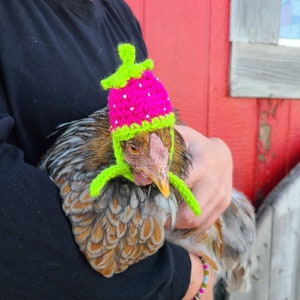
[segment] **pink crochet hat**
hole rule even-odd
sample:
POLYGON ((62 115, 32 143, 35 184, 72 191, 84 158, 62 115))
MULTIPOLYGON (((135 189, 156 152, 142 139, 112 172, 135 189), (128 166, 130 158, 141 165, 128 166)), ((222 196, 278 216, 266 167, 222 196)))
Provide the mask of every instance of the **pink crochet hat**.
MULTIPOLYGON (((133 182, 133 177, 131 169, 124 159, 120 142, 129 140, 137 134, 144 132, 150 132, 164 128, 169 128, 172 141, 170 152, 170 162, 172 159, 174 148, 174 132, 175 116, 167 92, 164 87, 151 71, 153 67, 153 60, 147 59, 140 63, 135 63, 135 48, 130 44, 121 44, 118 48, 118 52, 122 63, 115 73, 100 82, 104 90, 109 90, 108 103, 110 127, 116 164, 111 166, 104 170, 91 182, 90 189, 91 195, 95 197, 100 195, 102 189, 109 180, 118 176, 123 176, 133 182)), ((169 178, 171 184, 179 191, 183 198, 198 216, 201 211, 198 203, 191 192, 182 180, 170 171, 169 178)))
POLYGON ((164 87, 153 74, 151 71, 144 71, 139 78, 131 78, 123 88, 111 88, 108 99, 109 113, 111 129, 113 131, 125 125, 130 126, 135 123, 141 126, 143 121, 151 123, 151 120, 156 117, 166 116, 172 112, 171 104, 167 92, 164 87))
MULTIPOLYGON (((152 60, 148 59, 141 63, 135 63, 135 48, 129 44, 122 44, 117 47, 122 64, 114 74, 101 81, 101 85, 105 90, 109 89, 108 104, 109 109, 110 129, 112 133, 112 138, 118 142, 131 139, 138 133, 148 131, 152 131, 166 127, 172 128, 175 122, 175 117, 172 111, 172 107, 167 92, 164 87, 151 71, 153 64, 152 60)), ((120 158, 117 153, 116 160, 120 158)))

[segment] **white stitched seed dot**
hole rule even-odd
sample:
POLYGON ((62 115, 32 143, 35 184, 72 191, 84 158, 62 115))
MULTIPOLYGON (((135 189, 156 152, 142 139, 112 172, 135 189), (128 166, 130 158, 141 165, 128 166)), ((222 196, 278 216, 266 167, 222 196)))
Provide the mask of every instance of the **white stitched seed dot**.
POLYGON ((146 118, 150 118, 150 117, 147 113, 146 118))
POLYGON ((151 95, 151 93, 149 91, 148 94, 149 98, 151 95))
POLYGON ((141 88, 143 86, 142 83, 139 83, 139 87, 141 88))
POLYGON ((115 124, 118 124, 118 120, 115 120, 115 124))
POLYGON ((117 105, 113 104, 113 108, 116 108, 116 106, 117 105))
POLYGON ((134 109, 134 107, 130 107, 130 111, 133 111, 134 109))
POLYGON ((164 106, 163 110, 166 111, 166 108, 164 106))
POLYGON ((126 99, 127 97, 126 93, 125 95, 124 93, 123 98, 126 99))
POLYGON ((160 78, 156 77, 156 80, 159 81, 159 79, 160 78))

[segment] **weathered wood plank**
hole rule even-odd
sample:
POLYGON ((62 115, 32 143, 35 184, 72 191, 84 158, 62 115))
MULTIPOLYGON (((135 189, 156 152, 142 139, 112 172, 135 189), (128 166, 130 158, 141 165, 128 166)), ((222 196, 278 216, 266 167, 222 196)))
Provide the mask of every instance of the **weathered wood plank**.
POLYGON ((300 162, 277 186, 266 199, 264 203, 260 208, 257 214, 257 235, 256 250, 253 256, 252 281, 252 289, 247 295, 235 294, 231 295, 230 300, 251 300, 255 299, 264 300, 282 299, 291 300, 299 300, 299 294, 300 290, 299 285, 300 263, 300 184, 300 162))
POLYGON ((271 251, 271 243, 273 216, 273 212, 271 207, 266 206, 262 206, 261 210, 264 216, 260 218, 259 216, 257 219, 257 237, 256 246, 253 252, 252 261, 252 285, 251 289, 248 293, 244 294, 238 293, 234 293, 230 296, 230 300, 269 300, 269 291, 268 287, 270 274, 269 273, 270 264, 269 260, 271 251))
POLYGON ((232 43, 230 74, 230 95, 233 97, 246 97, 269 98, 277 98, 300 99, 300 48, 293 48, 281 46, 277 46, 258 44, 236 43, 232 43))
POLYGON ((282 184, 286 185, 281 190, 277 189, 278 195, 272 199, 270 199, 274 214, 272 241, 272 250, 270 263, 270 299, 280 299, 299 300, 299 277, 298 277, 300 266, 300 204, 300 163, 282 184))
POLYGON ((276 44, 278 43, 280 19, 280 14, 281 0, 231 0, 230 30, 230 40, 236 42, 248 42, 259 43, 276 44))

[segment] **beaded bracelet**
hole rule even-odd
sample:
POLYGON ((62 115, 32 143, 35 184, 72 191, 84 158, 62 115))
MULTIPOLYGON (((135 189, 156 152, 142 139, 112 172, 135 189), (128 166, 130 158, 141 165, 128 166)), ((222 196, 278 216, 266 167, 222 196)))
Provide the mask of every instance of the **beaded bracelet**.
POLYGON ((206 261, 203 257, 199 257, 203 265, 204 275, 203 281, 199 291, 198 292, 194 298, 194 300, 198 300, 201 299, 201 298, 204 293, 207 286, 209 275, 209 267, 206 261))

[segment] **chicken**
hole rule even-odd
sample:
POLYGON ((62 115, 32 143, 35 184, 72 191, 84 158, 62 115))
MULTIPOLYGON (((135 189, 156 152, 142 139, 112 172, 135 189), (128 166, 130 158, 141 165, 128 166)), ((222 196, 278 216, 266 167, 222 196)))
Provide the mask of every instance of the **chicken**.
MULTIPOLYGON (((122 92, 117 98, 119 102, 115 102, 111 93, 108 107, 97 111, 86 118, 62 125, 58 129, 61 134, 43 158, 40 166, 58 187, 63 201, 63 210, 70 220, 75 239, 80 249, 92 267, 104 276, 109 277, 124 271, 130 266, 158 251, 166 239, 171 242, 177 244, 198 255, 204 257, 219 277, 225 279, 229 290, 246 290, 248 285, 251 249, 255 238, 255 225, 253 208, 248 200, 241 194, 234 192, 230 206, 221 217, 204 235, 200 233, 200 228, 189 230, 173 229, 178 208, 183 201, 187 201, 195 213, 200 213, 193 200, 190 192, 181 180, 186 177, 191 163, 191 156, 187 149, 181 136, 175 129, 172 122, 175 117, 170 106, 166 109, 169 99, 160 100, 163 104, 159 114, 167 113, 158 119, 166 121, 171 116, 171 122, 158 127, 154 118, 147 123, 147 130, 142 129, 134 123, 133 127, 120 125, 120 117, 113 114, 114 105, 118 103, 120 111, 124 110, 120 103, 130 95, 130 86, 141 88, 141 93, 153 94, 146 90, 147 81, 152 89, 156 85, 156 91, 162 89, 161 84, 152 81, 152 77, 142 69, 141 76, 125 80, 121 86, 122 92), (167 230, 164 226, 170 216, 172 221, 172 228, 167 230), (128 128, 134 128, 134 134, 128 134, 128 128), (155 128, 148 128, 150 124, 155 124, 155 128), (119 131, 125 127, 127 131, 119 131)), ((153 108, 147 108, 147 114, 158 108, 156 103, 153 108)), ((126 60, 118 50, 124 65, 126 60)), ((124 122, 128 122, 128 115, 124 122)), ((131 102, 129 110, 133 107, 131 102)))

